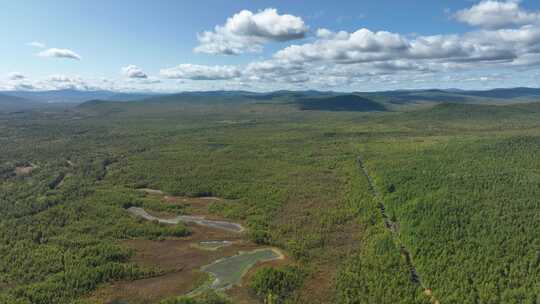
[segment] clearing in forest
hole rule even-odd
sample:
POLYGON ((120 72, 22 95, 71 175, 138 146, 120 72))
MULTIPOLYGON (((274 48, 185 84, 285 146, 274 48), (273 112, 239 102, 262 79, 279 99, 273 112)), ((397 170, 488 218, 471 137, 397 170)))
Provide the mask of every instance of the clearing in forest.
MULTIPOLYGON (((135 254, 132 261, 140 266, 156 268, 162 270, 161 274, 155 277, 132 281, 117 282, 95 292, 91 299, 100 303, 122 302, 137 303, 155 302, 165 298, 189 294, 194 295, 209 288, 223 291, 236 300, 245 299, 251 296, 240 287, 244 275, 259 264, 274 261, 283 260, 284 256, 277 249, 261 247, 245 239, 244 229, 242 225, 213 217, 212 221, 205 218, 209 214, 204 211, 210 201, 219 199, 189 198, 174 197, 162 195, 162 200, 170 204, 184 205, 197 204, 196 209, 201 216, 170 216, 161 212, 158 213, 138 207, 131 207, 126 210, 133 215, 152 221, 157 221, 164 224, 177 224, 181 222, 187 224, 192 232, 190 236, 179 238, 172 238, 159 241, 153 240, 135 239, 124 242, 125 246, 134 250, 135 254)), ((160 195, 155 191, 143 191, 148 195, 160 195)))

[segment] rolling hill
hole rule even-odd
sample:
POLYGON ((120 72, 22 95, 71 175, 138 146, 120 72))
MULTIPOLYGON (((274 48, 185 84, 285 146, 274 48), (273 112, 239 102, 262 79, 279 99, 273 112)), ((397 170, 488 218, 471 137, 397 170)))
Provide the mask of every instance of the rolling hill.
POLYGON ((0 112, 6 112, 22 110, 31 108, 36 106, 40 104, 24 98, 6 95, 4 94, 0 94, 0 112))
POLYGON ((385 107, 379 103, 369 99, 353 94, 349 94, 345 95, 341 95, 326 97, 302 98, 297 102, 298 105, 301 110, 336 111, 359 111, 363 112, 380 111, 386 111, 385 107))
POLYGON ((33 91, 8 91, 0 92, 5 95, 22 98, 39 103, 73 103, 78 104, 90 100, 98 99, 116 101, 129 101, 143 99, 158 95, 157 93, 129 93, 117 92, 102 90, 82 90, 67 89, 63 90, 33 91))

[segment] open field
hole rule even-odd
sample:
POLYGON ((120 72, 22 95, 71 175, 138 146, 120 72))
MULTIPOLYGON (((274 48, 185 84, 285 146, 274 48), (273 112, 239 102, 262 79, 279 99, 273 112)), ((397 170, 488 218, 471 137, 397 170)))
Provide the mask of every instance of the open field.
MULTIPOLYGON (((540 126, 539 104, 493 105, 447 104, 417 108, 404 112, 374 112, 301 110, 292 104, 276 103, 224 104, 191 104, 166 101, 149 106, 139 102, 87 105, 75 110, 45 113, 0 114, 0 121, 5 137, 0 138, 1 181, 0 240, 0 300, 24 303, 62 303, 76 299, 90 303, 122 300, 132 303, 155 303, 163 298, 186 294, 209 279, 200 268, 222 258, 258 248, 278 247, 289 257, 284 264, 296 266, 303 271, 297 288, 286 294, 290 303, 429 303, 433 298, 443 303, 535 303, 540 296, 539 232, 538 217, 540 206, 537 198, 540 126), (191 224, 167 225, 132 216, 126 208, 141 207, 154 217, 203 216, 209 220, 239 223, 247 229, 242 234, 191 224), (234 243, 211 251, 196 248, 200 241, 230 240, 234 243), (359 155, 381 196, 376 199, 357 162, 359 155), (395 233, 388 229, 378 202, 384 201, 386 215, 395 225, 395 233), (31 163, 35 168, 26 175, 14 175, 16 167, 31 163), (411 262, 421 278, 422 286, 410 276, 411 262), (67 176, 60 187, 54 186, 59 176, 67 176), (157 194, 137 189, 161 189, 157 194), (402 245, 411 255, 403 255, 402 245)), ((252 303, 262 299, 248 287, 260 265, 245 275, 241 285, 226 291, 232 301, 252 303)), ((268 263, 279 270, 283 263, 268 263)))

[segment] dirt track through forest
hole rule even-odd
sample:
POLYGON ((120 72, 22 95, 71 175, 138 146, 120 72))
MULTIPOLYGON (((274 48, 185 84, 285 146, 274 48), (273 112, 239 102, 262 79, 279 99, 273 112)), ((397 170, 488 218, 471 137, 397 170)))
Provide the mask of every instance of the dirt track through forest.
POLYGON ((431 289, 424 284, 415 266, 410 252, 402 243, 399 236, 399 228, 398 224, 388 217, 382 196, 375 186, 373 180, 363 162, 361 156, 358 156, 357 161, 358 165, 368 182, 369 189, 377 201, 378 205, 386 227, 392 234, 396 243, 400 247, 400 252, 404 257, 410 273, 410 277, 411 281, 420 286, 423 290, 425 295, 429 297, 432 303, 437 304, 441 304, 433 295, 431 289))

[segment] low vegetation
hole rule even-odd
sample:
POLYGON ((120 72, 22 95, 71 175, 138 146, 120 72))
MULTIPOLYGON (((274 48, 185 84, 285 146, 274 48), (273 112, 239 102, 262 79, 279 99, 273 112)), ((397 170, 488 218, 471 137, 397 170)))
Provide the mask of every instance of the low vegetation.
POLYGON ((299 268, 290 266, 285 266, 277 268, 269 267, 264 267, 257 270, 253 276, 250 285, 251 290, 261 299, 266 303, 270 304, 274 303, 277 304, 282 303, 301 285, 304 278, 304 275, 299 268))

